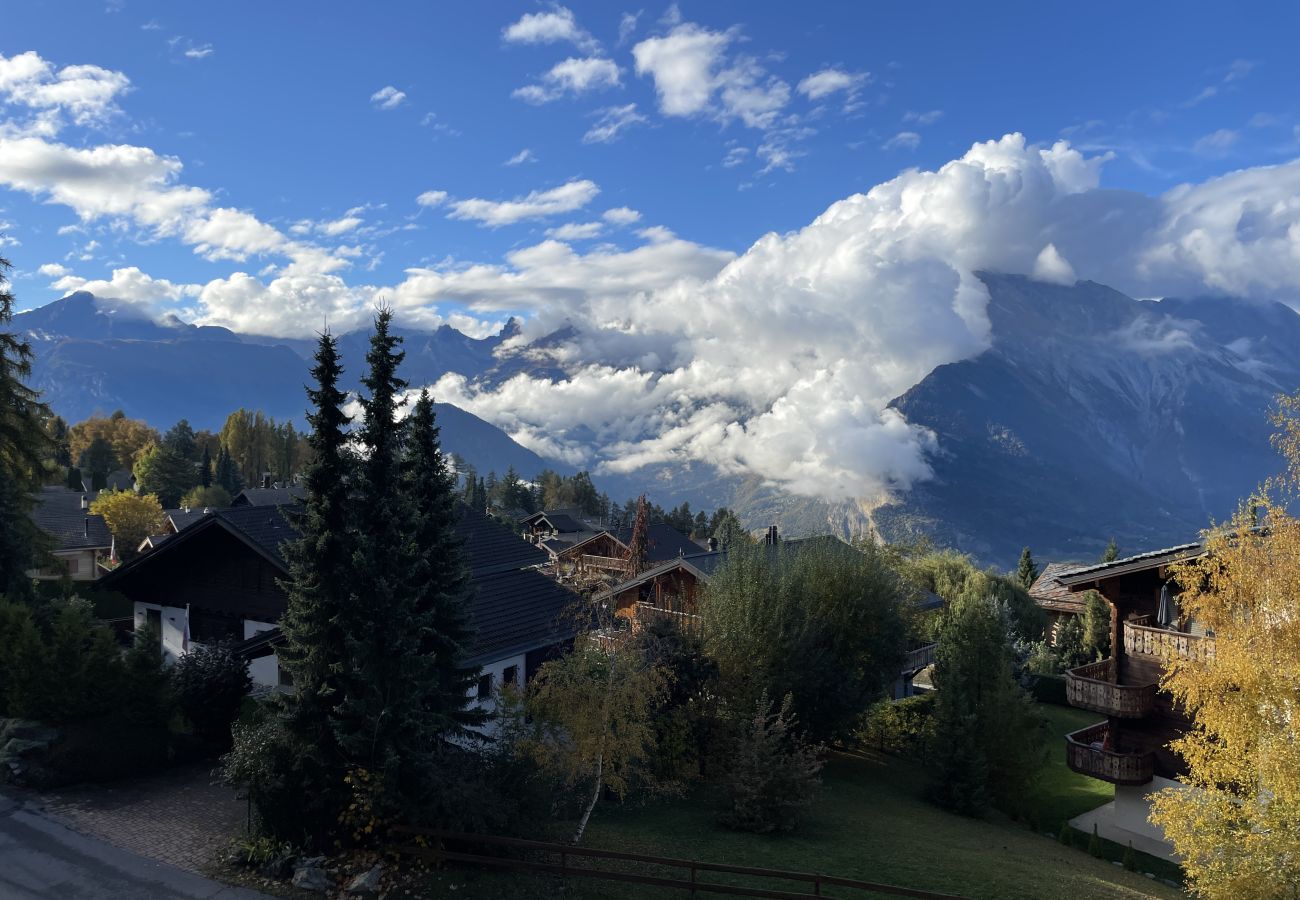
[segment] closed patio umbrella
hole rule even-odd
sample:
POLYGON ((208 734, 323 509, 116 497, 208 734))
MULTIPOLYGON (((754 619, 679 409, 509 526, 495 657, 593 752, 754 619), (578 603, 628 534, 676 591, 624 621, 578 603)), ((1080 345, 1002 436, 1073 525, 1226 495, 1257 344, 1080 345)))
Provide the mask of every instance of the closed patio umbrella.
POLYGON ((1179 614, 1176 600, 1170 592, 1168 584, 1162 586, 1157 614, 1157 625, 1162 628, 1174 628, 1178 620, 1179 614))

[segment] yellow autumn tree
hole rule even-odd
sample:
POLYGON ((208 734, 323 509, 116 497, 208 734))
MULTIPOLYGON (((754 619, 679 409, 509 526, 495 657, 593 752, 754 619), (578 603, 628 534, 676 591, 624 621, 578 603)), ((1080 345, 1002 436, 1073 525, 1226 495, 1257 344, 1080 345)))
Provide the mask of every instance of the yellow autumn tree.
POLYGON ((1260 497, 1242 509, 1227 526, 1206 534, 1206 556, 1176 566, 1173 573, 1181 588, 1181 609, 1214 632, 1215 653, 1203 660, 1174 660, 1167 669, 1161 685, 1181 703, 1194 722, 1193 728, 1171 746, 1188 764, 1187 789, 1167 789, 1154 796, 1152 821, 1162 826, 1183 862, 1190 890, 1207 898, 1300 898, 1300 657, 1300 522, 1286 511, 1300 484, 1300 395, 1280 397, 1275 443, 1289 463, 1286 474, 1265 485, 1260 497))
POLYGON ((150 494, 139 495, 131 491, 102 491, 90 507, 91 513, 102 516, 114 537, 119 557, 124 560, 134 557, 141 543, 148 535, 161 533, 164 526, 164 511, 156 495, 150 494))

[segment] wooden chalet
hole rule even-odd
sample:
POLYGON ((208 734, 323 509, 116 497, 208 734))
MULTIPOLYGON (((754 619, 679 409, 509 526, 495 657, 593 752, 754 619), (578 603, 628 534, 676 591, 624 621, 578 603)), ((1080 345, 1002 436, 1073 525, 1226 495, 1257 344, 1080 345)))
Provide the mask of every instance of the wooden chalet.
MULTIPOLYGON (((670 617, 684 628, 699 627, 698 594, 728 558, 728 548, 722 547, 685 554, 653 566, 640 574, 593 596, 593 602, 608 605, 613 610, 616 622, 626 623, 625 627, 633 631, 653 617, 670 617)), ((855 553, 852 547, 833 536, 820 536, 791 540, 780 540, 776 526, 770 526, 763 541, 768 554, 797 553, 807 548, 826 547, 842 548, 845 553, 855 553)), ((912 695, 912 679, 922 670, 934 662, 935 643, 910 648, 893 687, 893 697, 898 698, 912 695)), ((923 613, 940 609, 945 602, 934 593, 926 592, 918 607, 923 613)))
MULTIPOLYGON (((273 651, 282 639, 277 624, 288 600, 281 583, 290 574, 281 548, 299 535, 293 521, 301 507, 249 505, 209 512, 158 543, 155 548, 106 576, 103 584, 133 600, 136 629, 152 625, 158 630, 166 659, 172 662, 184 652, 186 622, 191 643, 231 642, 250 663, 250 673, 259 688, 287 687, 273 651)), ((457 530, 462 540, 474 590, 472 614, 476 635, 468 663, 482 668, 475 698, 487 709, 493 705, 496 688, 504 682, 522 683, 561 645, 573 636, 569 613, 578 596, 536 570, 546 559, 545 553, 482 514, 462 505, 457 530)))
POLYGON ((45 486, 37 496, 31 514, 33 522, 49 538, 49 550, 53 558, 46 566, 28 571, 28 576, 36 580, 58 580, 66 577, 74 581, 90 581, 98 579, 105 572, 104 565, 112 556, 114 548, 113 537, 103 517, 90 513, 89 508, 96 496, 94 492, 85 493, 71 490, 62 486, 45 486))
MULTIPOLYGON (((585 539, 572 542, 554 554, 558 574, 565 575, 621 578, 627 571, 627 559, 632 530, 631 525, 617 529, 600 531, 585 539)), ((697 554, 706 549, 667 523, 647 525, 647 541, 646 562, 653 564, 667 562, 682 556, 697 554)))
POLYGON ((1084 563, 1054 562, 1046 565, 1029 589, 1028 593, 1038 606, 1046 612, 1049 623, 1047 633, 1048 642, 1055 645, 1058 631, 1063 623, 1084 613, 1085 605, 1085 598, 1083 594, 1072 591, 1060 582, 1059 576, 1083 567, 1084 563))
POLYGON ((1136 836, 1135 846, 1155 844, 1151 852, 1170 852, 1161 832, 1147 822, 1150 792, 1176 785, 1186 766, 1168 745, 1192 725, 1184 713, 1158 685, 1169 659, 1213 657, 1215 646, 1213 635, 1181 612, 1177 600, 1178 585, 1171 580, 1170 565, 1204 555, 1203 543, 1190 543, 1057 574, 1060 585, 1074 594, 1096 589, 1112 606, 1111 657, 1066 672, 1067 697, 1071 705, 1106 716, 1102 721, 1066 736, 1067 763, 1072 770, 1117 785, 1114 804, 1103 808, 1098 825, 1100 833, 1122 843, 1136 836))

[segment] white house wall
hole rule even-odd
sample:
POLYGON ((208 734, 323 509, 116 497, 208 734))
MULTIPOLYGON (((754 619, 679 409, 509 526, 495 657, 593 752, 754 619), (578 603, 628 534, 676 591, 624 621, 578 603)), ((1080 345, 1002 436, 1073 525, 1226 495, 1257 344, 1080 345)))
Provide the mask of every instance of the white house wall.
MULTIPOLYGON (((248 668, 255 687, 266 687, 275 688, 279 686, 279 675, 278 660, 275 654, 251 660, 248 668)), ((261 632, 269 631, 276 627, 274 624, 245 619, 243 636, 246 641, 261 632)))
MULTIPOLYGON (((471 687, 469 693, 473 708, 484 710, 490 716, 496 712, 497 704, 496 699, 503 683, 503 672, 512 665, 516 667, 517 677, 516 686, 519 687, 526 676, 526 654, 518 654, 482 664, 480 676, 491 675, 492 688, 491 695, 485 699, 477 699, 477 684, 471 687)), ((487 736, 494 736, 498 726, 494 719, 490 718, 480 730, 487 736)))

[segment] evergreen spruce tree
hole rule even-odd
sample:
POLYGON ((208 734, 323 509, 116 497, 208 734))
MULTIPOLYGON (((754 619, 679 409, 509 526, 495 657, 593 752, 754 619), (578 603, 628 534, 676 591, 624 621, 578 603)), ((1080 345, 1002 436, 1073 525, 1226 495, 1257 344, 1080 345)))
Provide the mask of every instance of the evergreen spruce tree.
POLYGON ((341 618, 347 647, 335 727, 335 736, 350 766, 367 770, 376 780, 377 804, 384 816, 408 812, 426 796, 439 723, 430 714, 431 698, 440 688, 433 661, 420 655, 426 623, 418 618, 413 571, 421 556, 410 531, 413 515, 402 475, 405 429, 398 416, 406 383, 396 374, 404 353, 397 348, 402 338, 390 333, 392 310, 382 308, 376 316, 359 403, 364 415, 357 436, 364 453, 357 467, 357 502, 353 511, 356 530, 349 575, 352 593, 341 618))
POLYGON ((469 692, 479 676, 478 668, 463 665, 472 642, 471 587, 461 544, 454 527, 458 511, 455 495, 455 476, 442 453, 434 405, 428 391, 422 391, 409 418, 403 478, 412 516, 410 533, 417 556, 409 576, 414 590, 412 627, 422 635, 417 656, 432 663, 435 679, 426 698, 428 725, 441 740, 466 735, 470 728, 483 724, 484 714, 469 705, 469 692))
POLYGON ((1032 556, 1030 548, 1026 546, 1022 550, 1016 575, 1017 580, 1025 590, 1029 590, 1039 575, 1039 570, 1032 556))
POLYGON ((1100 561, 1104 563, 1114 561, 1119 558, 1119 551, 1116 539, 1112 536, 1109 541, 1100 561))
POLYGON ((213 479, 212 461, 210 451, 205 443, 202 453, 199 472, 200 486, 204 488, 212 487, 213 479))
MULTIPOLYGON (((272 733, 287 739, 267 755, 273 772, 265 785, 248 785, 264 820, 279 837, 317 839, 334 827, 345 796, 345 760, 335 741, 333 720, 340 697, 340 672, 346 660, 344 614, 351 599, 350 567, 354 542, 348 520, 349 455, 347 449, 349 417, 342 411, 347 394, 338 387, 341 371, 335 337, 327 333, 320 335, 312 375, 316 387, 308 389, 311 459, 303 476, 307 495, 298 521, 301 537, 284 548, 291 575, 285 584, 288 600, 280 625, 286 641, 277 652, 280 665, 290 677, 295 691, 279 698, 281 731, 272 733), (295 812, 286 821, 286 806, 295 812)), ((230 473, 230 457, 223 447, 219 453, 219 467, 230 473)))

